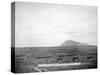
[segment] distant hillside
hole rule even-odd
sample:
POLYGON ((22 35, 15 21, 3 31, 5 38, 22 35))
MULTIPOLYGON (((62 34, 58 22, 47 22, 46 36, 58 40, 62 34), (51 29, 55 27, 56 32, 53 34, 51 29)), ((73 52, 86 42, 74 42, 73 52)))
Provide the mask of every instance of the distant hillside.
POLYGON ((88 44, 86 43, 81 43, 76 41, 70 40, 65 41, 64 44, 63 42, 61 46, 88 46, 88 44))

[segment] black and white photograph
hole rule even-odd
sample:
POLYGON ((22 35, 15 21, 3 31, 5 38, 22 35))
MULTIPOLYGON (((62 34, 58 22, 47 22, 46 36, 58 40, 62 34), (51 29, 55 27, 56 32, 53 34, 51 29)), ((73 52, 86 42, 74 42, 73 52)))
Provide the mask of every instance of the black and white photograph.
POLYGON ((95 69, 98 67, 97 58, 97 50, 98 44, 97 40, 98 28, 98 15, 97 10, 98 12, 98 7, 96 6, 79 5, 67 4, 46 3, 32 2, 23 2, 17 1, 11 3, 11 72, 16 73, 24 73, 41 72, 60 71, 78 70, 87 69, 95 69))

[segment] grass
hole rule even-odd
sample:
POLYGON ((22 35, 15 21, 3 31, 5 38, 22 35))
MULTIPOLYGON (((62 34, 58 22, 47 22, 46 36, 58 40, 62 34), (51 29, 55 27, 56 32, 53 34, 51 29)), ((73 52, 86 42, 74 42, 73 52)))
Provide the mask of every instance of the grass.
MULTIPOLYGON (((15 48, 15 72, 17 73, 32 72, 39 72, 43 70, 44 71, 53 71, 66 70, 81 69, 96 68, 97 66, 97 47, 95 46, 82 46, 78 47, 74 46, 69 46, 65 47, 66 46, 62 47, 31 47, 19 48, 15 48), (77 62, 84 63, 88 63, 90 64, 86 65, 72 66, 66 67, 68 66, 62 67, 49 67, 43 68, 45 67, 38 67, 39 64, 45 64, 60 63, 58 64, 63 63, 75 63, 77 62)), ((14 55, 13 53, 12 55, 14 55)))

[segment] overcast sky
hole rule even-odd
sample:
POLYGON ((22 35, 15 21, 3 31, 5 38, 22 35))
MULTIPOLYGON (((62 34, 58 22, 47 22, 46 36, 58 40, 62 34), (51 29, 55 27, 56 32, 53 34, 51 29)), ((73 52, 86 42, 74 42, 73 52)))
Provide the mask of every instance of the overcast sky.
POLYGON ((93 6, 84 6, 68 5, 50 4, 36 3, 32 3, 16 2, 15 23, 15 46, 18 47, 29 47, 46 46, 56 46, 60 45, 66 40, 72 40, 86 43, 94 45, 98 44, 97 43, 97 7, 93 6))

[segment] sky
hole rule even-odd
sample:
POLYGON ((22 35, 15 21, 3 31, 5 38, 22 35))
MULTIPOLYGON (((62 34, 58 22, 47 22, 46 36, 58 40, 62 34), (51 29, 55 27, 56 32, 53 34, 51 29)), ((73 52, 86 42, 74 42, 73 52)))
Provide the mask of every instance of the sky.
POLYGON ((15 11, 15 46, 18 47, 37 47, 44 46, 42 47, 50 46, 57 46, 61 45, 64 41, 68 40, 72 40, 89 44, 93 45, 97 45, 97 7, 95 6, 84 6, 76 5, 58 4, 54 4, 38 3, 34 3, 20 2, 16 2, 15 11))

